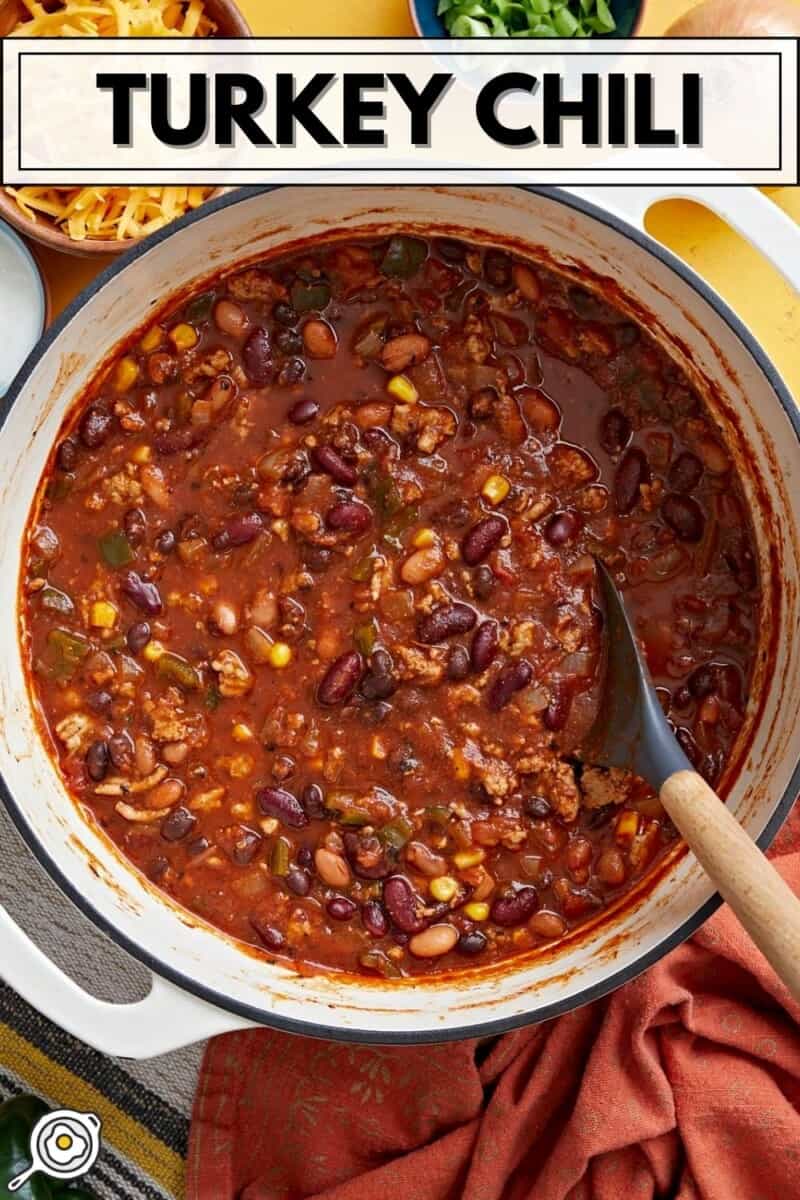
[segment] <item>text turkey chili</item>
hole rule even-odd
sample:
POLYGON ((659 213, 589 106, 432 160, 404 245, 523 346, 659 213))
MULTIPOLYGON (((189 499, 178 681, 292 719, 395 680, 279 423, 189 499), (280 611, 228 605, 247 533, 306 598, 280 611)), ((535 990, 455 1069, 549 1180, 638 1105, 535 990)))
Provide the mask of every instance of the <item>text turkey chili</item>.
POLYGON ((492 247, 397 235, 380 241, 320 244, 227 274, 159 319, 111 364, 64 430, 30 521, 23 600, 26 645, 35 692, 68 786, 130 859, 176 900, 234 936, 296 963, 398 976, 488 963, 554 941, 641 877, 676 835, 643 781, 583 763, 575 755, 599 702, 601 634, 593 555, 603 558, 627 594, 662 700, 687 754, 709 781, 717 780, 741 725, 755 648, 759 603, 757 566, 742 489, 715 427, 686 378, 640 326, 566 277, 492 247))

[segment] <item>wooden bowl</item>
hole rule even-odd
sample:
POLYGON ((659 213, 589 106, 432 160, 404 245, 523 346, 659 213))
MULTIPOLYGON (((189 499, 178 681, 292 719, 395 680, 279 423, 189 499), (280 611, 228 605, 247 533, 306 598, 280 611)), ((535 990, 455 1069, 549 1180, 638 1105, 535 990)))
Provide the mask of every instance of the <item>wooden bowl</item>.
MULTIPOLYGON (((7 192, 0 186, 0 217, 33 241, 62 252, 81 257, 110 256, 123 253, 140 239, 131 237, 117 242, 88 238, 83 241, 74 241, 43 216, 35 222, 29 219, 7 192)), ((217 38, 252 38, 252 32, 234 0, 205 0, 205 12, 217 27, 217 38)), ((0 36, 5 36, 19 21, 22 9, 17 0, 0 0, 0 36)), ((225 188, 215 188, 208 199, 213 199, 224 192, 225 188)))

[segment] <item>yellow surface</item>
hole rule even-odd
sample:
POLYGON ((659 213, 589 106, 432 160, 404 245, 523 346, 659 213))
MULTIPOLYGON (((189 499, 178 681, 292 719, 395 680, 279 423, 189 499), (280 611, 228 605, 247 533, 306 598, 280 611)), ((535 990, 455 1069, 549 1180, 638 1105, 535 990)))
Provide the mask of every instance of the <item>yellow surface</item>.
MULTIPOLYGON (((778 273, 730 229, 700 206, 673 200, 659 206, 649 215, 648 226, 652 234, 690 262, 731 304, 755 332, 796 394, 800 396, 800 301, 778 273)), ((281 3, 277 0, 238 0, 254 34, 261 36, 413 36, 407 0, 307 0, 303 3, 281 3)), ((101 269, 99 260, 83 260, 43 250, 40 255, 51 289, 56 312, 101 269)), ((660 36, 676 18, 693 7, 692 0, 645 0, 642 35, 660 36)), ((769 197, 800 223, 800 187, 773 190, 769 197)))

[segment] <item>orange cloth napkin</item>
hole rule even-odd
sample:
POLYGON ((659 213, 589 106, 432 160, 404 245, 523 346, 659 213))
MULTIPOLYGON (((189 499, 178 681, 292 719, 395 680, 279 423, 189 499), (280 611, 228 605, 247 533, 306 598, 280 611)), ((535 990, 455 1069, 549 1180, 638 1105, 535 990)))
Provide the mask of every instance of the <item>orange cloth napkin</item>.
MULTIPOLYGON (((533 1200, 799 1200, 800 1188, 800 1011, 725 907, 687 943, 614 995, 540 1027, 509 1033, 482 1055, 475 1041, 416 1048, 357 1047, 259 1030, 225 1035, 208 1044, 196 1099, 189 1151, 187 1200, 533 1200)), ((797 807, 772 854, 781 873, 800 891, 800 811, 797 807)))

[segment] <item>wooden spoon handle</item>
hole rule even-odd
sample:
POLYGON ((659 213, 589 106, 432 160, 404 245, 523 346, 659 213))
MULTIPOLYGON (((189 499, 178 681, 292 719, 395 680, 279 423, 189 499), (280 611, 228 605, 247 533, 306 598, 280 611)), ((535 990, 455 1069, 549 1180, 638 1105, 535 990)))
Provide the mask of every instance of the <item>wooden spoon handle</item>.
POLYGON ((796 1000, 800 1000, 800 902, 735 818, 698 773, 683 769, 670 776, 660 789, 660 801, 675 825, 739 920, 796 1000))

